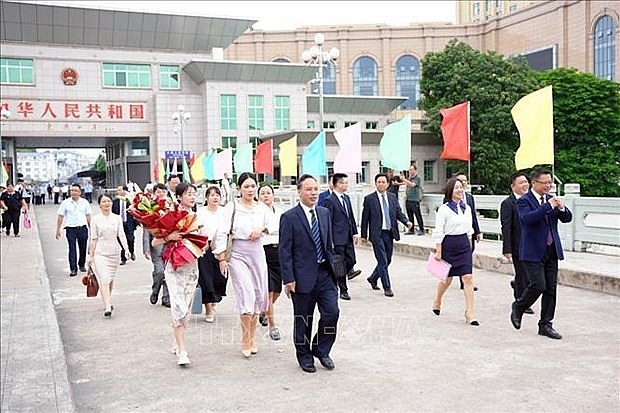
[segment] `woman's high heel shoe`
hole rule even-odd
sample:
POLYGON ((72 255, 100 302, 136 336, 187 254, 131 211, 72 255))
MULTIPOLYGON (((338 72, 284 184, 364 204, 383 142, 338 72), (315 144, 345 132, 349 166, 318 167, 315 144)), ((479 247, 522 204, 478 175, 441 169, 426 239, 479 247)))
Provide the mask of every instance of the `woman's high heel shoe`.
POLYGON ((440 314, 440 306, 433 302, 432 311, 436 316, 439 316, 440 314))
POLYGON ((470 325, 474 326, 478 326, 480 325, 478 321, 469 317, 468 316, 466 312, 465 314, 465 322, 470 325))

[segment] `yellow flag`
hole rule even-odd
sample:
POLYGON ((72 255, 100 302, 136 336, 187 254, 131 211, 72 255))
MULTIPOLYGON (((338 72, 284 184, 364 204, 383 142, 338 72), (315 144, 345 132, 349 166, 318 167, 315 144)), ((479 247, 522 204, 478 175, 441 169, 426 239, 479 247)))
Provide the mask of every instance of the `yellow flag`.
POLYGON ((280 172, 281 176, 297 176, 297 135, 294 135, 292 138, 279 144, 279 150, 280 172))
POLYGON ((191 175, 192 179, 192 182, 202 182, 205 178, 205 170, 204 166, 205 152, 202 152, 194 161, 190 170, 191 175))
POLYGON ((163 159, 159 159, 158 173, 157 182, 160 183, 165 183, 166 181, 165 168, 163 159))
POLYGON ((519 170, 535 166, 541 164, 554 164, 554 141, 553 118, 553 105, 552 86, 548 86, 522 97, 513 107, 511 113, 520 135, 520 146, 515 155, 515 161, 516 169, 519 170))

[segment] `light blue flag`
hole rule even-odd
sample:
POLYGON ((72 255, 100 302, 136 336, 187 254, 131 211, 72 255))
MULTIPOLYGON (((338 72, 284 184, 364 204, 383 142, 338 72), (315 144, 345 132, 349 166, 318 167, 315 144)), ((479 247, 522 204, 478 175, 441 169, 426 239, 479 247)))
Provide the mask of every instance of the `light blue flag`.
POLYGON ((215 150, 211 150, 209 154, 205 157, 203 161, 205 173, 205 179, 208 180, 215 180, 216 178, 215 176, 214 159, 217 152, 215 150))
POLYGON ((253 172, 252 144, 248 144, 240 146, 237 150, 233 158, 234 171, 239 175, 244 172, 253 172))
POLYGON ((384 133, 380 143, 381 165, 388 168, 398 171, 406 170, 410 167, 411 159, 411 117, 407 116, 401 120, 390 124, 384 128, 384 133))
POLYGON ((326 136, 324 131, 321 131, 317 136, 305 149, 302 156, 302 170, 304 174, 310 174, 316 176, 327 176, 326 143, 326 136))

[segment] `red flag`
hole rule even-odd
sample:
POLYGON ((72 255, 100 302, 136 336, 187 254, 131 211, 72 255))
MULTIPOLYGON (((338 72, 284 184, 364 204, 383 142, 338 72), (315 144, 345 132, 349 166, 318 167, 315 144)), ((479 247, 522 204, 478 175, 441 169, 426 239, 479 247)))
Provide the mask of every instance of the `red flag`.
POLYGON ((446 159, 470 161, 470 124, 469 120, 470 114, 470 101, 465 102, 449 108, 439 110, 442 117, 441 129, 444 141, 444 149, 439 157, 442 159, 446 159))
POLYGON ((256 153, 254 161, 254 167, 255 173, 262 173, 266 174, 273 175, 273 142, 271 139, 267 141, 260 144, 256 147, 256 153))

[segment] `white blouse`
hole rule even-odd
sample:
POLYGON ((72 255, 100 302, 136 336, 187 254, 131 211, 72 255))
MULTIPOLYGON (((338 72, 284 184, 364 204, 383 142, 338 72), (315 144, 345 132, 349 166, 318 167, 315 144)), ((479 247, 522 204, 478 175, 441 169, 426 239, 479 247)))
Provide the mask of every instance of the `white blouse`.
POLYGON ((212 254, 216 255, 224 251, 226 247, 226 238, 230 228, 234 205, 236 208, 232 229, 233 239, 249 240, 251 234, 255 229, 269 228, 273 227, 273 215, 264 204, 256 202, 253 203, 252 207, 247 207, 237 200, 227 204, 224 208, 225 212, 223 217, 220 221, 214 238, 216 242, 215 247, 212 254))
POLYGON ((437 211, 435 221, 435 227, 432 233, 432 237, 436 244, 441 244, 446 235, 459 235, 466 234, 470 237, 473 233, 471 209, 467 204, 464 212, 457 204, 457 214, 446 204, 441 205, 437 211))
POLYGON ((222 221, 224 221, 226 218, 225 208, 220 206, 214 211, 209 210, 207 206, 203 206, 198 208, 196 212, 199 222, 203 226, 201 230, 201 234, 206 235, 208 239, 211 243, 211 248, 213 249, 215 245, 215 238, 218 227, 222 221))
POLYGON ((279 244, 279 226, 280 218, 283 213, 283 210, 273 204, 273 210, 267 207, 269 213, 271 214, 269 224, 267 225, 268 233, 263 235, 261 239, 262 245, 279 244))

